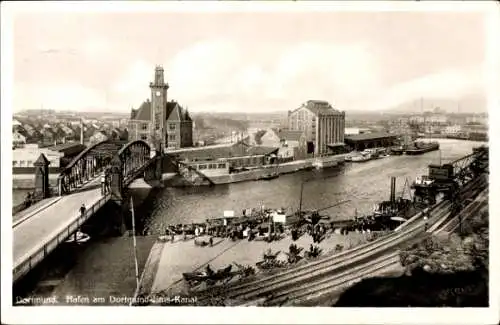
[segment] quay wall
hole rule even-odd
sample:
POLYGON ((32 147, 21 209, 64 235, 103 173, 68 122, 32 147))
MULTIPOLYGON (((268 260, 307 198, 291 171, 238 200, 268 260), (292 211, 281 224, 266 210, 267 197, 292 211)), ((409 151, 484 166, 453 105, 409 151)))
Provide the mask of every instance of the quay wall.
MULTIPOLYGON (((306 169, 319 168, 327 168, 336 166, 344 162, 345 158, 345 154, 316 158, 311 158, 284 163, 277 165, 270 165, 259 168, 227 175, 212 177, 209 179, 215 184, 225 184, 249 181, 255 181, 263 177, 275 172, 279 174, 284 174, 291 173, 306 169)), ((190 182, 179 175, 174 176, 169 178, 166 185, 171 187, 194 186, 190 182)), ((210 185, 210 181, 206 180, 205 181, 196 183, 196 185, 210 185)))

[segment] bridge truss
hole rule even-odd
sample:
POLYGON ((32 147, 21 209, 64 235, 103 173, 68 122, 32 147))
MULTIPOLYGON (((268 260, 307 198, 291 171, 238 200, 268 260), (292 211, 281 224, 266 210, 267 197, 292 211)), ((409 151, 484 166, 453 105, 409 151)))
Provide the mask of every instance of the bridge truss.
POLYGON ((142 171, 148 165, 151 158, 151 148, 145 141, 139 140, 127 143, 105 140, 88 147, 70 162, 61 173, 58 178, 58 183, 59 195, 64 195, 76 190, 86 183, 104 172, 116 156, 120 159, 122 178, 126 186, 133 178, 137 176, 139 170, 142 171))

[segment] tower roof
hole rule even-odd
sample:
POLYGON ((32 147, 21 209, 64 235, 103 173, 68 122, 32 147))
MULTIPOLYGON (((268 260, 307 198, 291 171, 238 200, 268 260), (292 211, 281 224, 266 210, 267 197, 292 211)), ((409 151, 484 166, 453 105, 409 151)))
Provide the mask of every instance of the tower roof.
POLYGON ((47 166, 51 163, 50 162, 45 156, 43 153, 41 153, 37 160, 34 163, 35 166, 47 166))

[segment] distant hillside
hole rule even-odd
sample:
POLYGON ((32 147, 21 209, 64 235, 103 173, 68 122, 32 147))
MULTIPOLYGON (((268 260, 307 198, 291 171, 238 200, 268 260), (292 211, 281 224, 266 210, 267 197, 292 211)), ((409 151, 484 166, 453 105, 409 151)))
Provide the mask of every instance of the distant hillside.
POLYGON ((200 131, 203 130, 212 130, 214 131, 209 133, 219 134, 223 134, 228 133, 234 131, 245 131, 248 127, 248 122, 243 120, 237 120, 225 117, 220 116, 216 116, 205 114, 200 114, 192 113, 192 118, 195 124, 196 129, 200 131))
POLYGON ((276 111, 278 112, 254 113, 244 113, 222 112, 203 112, 193 113, 194 115, 205 118, 218 118, 235 120, 242 121, 268 120, 280 120, 287 117, 287 111, 276 111))
POLYGON ((437 107, 446 112, 451 113, 481 113, 488 112, 487 101, 484 96, 476 95, 472 95, 458 99, 434 98, 423 98, 423 102, 421 106, 421 99, 416 99, 397 106, 392 108, 389 108, 383 111, 389 113, 419 113, 422 111, 430 111, 437 107))

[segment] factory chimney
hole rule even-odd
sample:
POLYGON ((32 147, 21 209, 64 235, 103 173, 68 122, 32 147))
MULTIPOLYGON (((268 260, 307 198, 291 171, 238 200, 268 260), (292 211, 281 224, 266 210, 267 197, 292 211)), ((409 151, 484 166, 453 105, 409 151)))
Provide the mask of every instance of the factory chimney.
POLYGON ((83 118, 81 118, 80 121, 80 142, 83 146, 84 144, 84 129, 83 118))
POLYGON ((395 177, 391 177, 391 185, 390 200, 393 204, 395 202, 395 198, 396 184, 396 179, 395 177))

